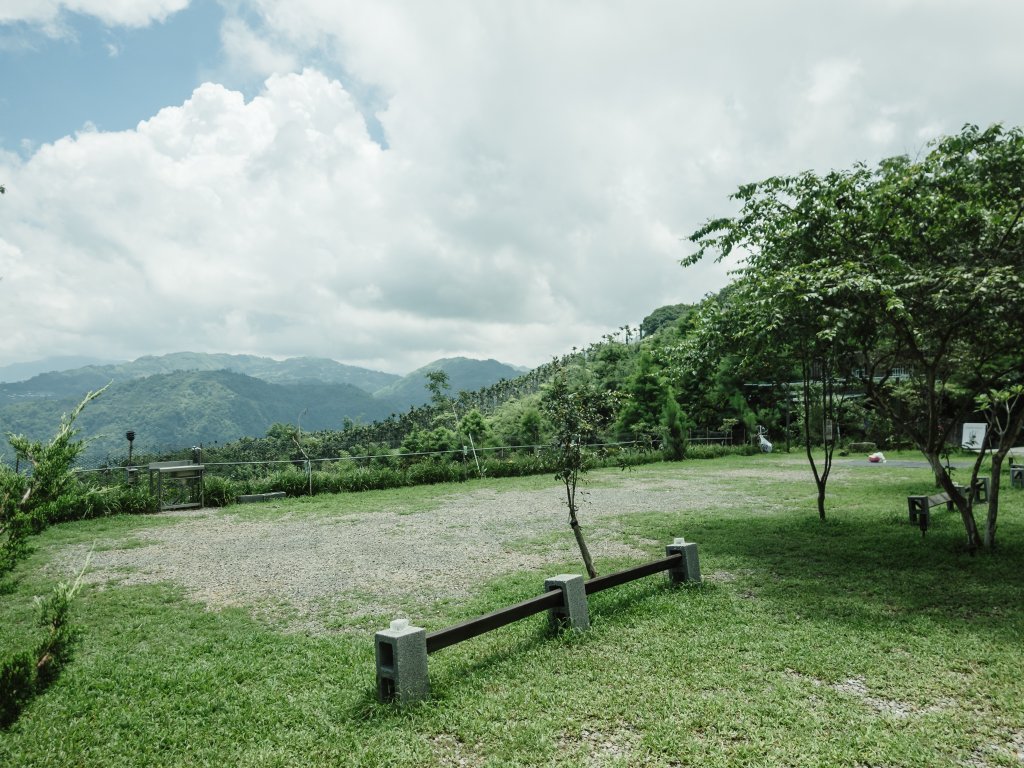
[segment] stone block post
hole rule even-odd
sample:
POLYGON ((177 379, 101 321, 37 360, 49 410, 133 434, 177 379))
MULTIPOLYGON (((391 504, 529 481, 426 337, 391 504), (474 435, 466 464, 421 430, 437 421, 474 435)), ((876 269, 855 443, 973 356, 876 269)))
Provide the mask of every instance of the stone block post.
POLYGON ((697 544, 693 542, 688 543, 682 538, 675 538, 672 544, 666 546, 666 557, 675 554, 682 554, 680 565, 667 571, 670 582, 674 584, 686 582, 702 582, 697 548, 697 544))
POLYGON ((406 620, 392 621, 390 628, 376 633, 375 639, 378 697, 381 702, 397 701, 404 704, 421 700, 429 694, 429 683, 427 665, 426 631, 422 628, 410 626, 406 620))
POLYGON ((563 599, 561 607, 550 609, 548 613, 549 625, 553 631, 557 631, 565 628, 582 631, 590 629, 589 613, 583 577, 577 574, 562 574, 546 579, 544 583, 544 591, 561 590, 563 599))

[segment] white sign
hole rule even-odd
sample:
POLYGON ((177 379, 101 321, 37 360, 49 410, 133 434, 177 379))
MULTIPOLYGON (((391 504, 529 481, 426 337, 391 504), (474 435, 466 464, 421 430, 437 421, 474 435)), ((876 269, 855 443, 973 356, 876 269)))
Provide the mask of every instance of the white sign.
POLYGON ((984 445, 987 427, 986 423, 965 423, 963 429, 962 448, 972 450, 980 450, 984 445))

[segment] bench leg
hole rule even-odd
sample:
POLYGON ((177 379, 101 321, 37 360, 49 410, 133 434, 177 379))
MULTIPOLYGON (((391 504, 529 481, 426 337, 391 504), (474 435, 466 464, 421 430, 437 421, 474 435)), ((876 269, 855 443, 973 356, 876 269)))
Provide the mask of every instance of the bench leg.
POLYGON ((990 487, 990 478, 986 477, 980 477, 978 480, 978 484, 975 488, 975 493, 974 500, 980 503, 984 503, 988 502, 990 487))
POLYGON ((922 513, 927 514, 928 507, 927 504, 927 497, 917 496, 910 496, 907 498, 908 504, 909 519, 912 525, 918 522, 918 514, 922 513))

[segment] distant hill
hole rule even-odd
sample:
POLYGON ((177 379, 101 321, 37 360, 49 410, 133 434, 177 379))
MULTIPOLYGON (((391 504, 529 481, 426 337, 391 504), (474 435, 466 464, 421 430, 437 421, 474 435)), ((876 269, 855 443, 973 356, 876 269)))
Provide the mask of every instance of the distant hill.
POLYGON ((55 356, 34 361, 17 363, 0 366, 0 383, 9 382, 20 382, 42 373, 61 371, 95 365, 106 365, 113 364, 118 361, 106 360, 92 357, 76 356, 55 356))
MULTIPOLYGON (((388 400, 377 398, 350 384, 299 383, 275 384, 231 371, 194 371, 157 374, 148 377, 115 383, 84 410, 76 424, 82 436, 89 439, 88 456, 123 455, 127 447, 124 435, 129 428, 136 432, 135 451, 142 453, 234 440, 246 436, 263 436, 274 422, 300 423, 303 430, 341 429, 346 418, 356 421, 373 421, 387 417, 396 407, 388 400)), ((81 398, 78 394, 73 398, 32 398, 0 406, 0 432, 23 433, 38 440, 52 435, 62 414, 71 410, 81 398)))
POLYGON ((426 375, 428 371, 440 370, 445 372, 449 378, 451 395, 455 396, 461 391, 475 391, 492 385, 503 379, 513 379, 521 375, 524 370, 491 359, 485 360, 476 360, 462 357, 441 359, 430 363, 416 370, 397 381, 379 389, 373 393, 375 397, 401 404, 406 408, 413 405, 422 405, 430 402, 430 394, 426 387, 426 375))
POLYGON ((158 356, 145 356, 131 362, 100 365, 92 365, 38 374, 24 381, 0 384, 0 398, 51 397, 79 397, 112 381, 119 382, 181 371, 213 371, 224 370, 243 374, 272 383, 290 383, 313 382, 352 385, 370 393, 400 379, 397 375, 347 365, 325 358, 298 357, 280 361, 269 358, 247 355, 217 354, 182 352, 158 356))
MULTIPOLYGON (((441 359, 403 377, 316 358, 294 358, 282 361, 246 355, 185 353, 140 358, 130 363, 95 365, 36 375, 26 381, 0 384, 0 436, 9 432, 25 434, 34 439, 50 438, 62 414, 71 411, 87 393, 111 384, 101 397, 88 405, 77 422, 81 436, 90 440, 86 457, 121 456, 126 450, 125 432, 130 429, 136 432, 135 451, 145 453, 265 435, 272 423, 301 424, 303 430, 341 429, 346 419, 358 422, 374 422, 429 401, 425 375, 427 370, 444 370, 449 375, 452 396, 463 390, 473 391, 519 375, 521 370, 492 360, 441 359)), ((0 439, 0 457, 9 451, 0 439)))

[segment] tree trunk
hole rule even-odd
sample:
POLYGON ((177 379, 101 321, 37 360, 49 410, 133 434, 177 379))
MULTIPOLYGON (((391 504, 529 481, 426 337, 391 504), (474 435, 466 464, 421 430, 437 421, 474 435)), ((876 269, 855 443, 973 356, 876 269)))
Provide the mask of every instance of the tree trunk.
POLYGON ((973 555, 981 545, 981 537, 973 513, 970 488, 964 495, 954 485, 952 479, 941 462, 936 462, 933 466, 941 487, 949 496, 961 514, 967 536, 967 550, 973 555))
POLYGON ((922 451, 933 471, 935 484, 937 488, 943 487, 942 477, 948 474, 942 464, 940 455, 936 452, 930 452, 922 449, 922 451))
POLYGON ((991 478, 989 490, 987 519, 984 537, 984 546, 986 550, 993 550, 995 546, 995 539, 998 510, 1001 468, 1005 452, 1000 450, 993 454, 991 458, 991 478))
POLYGON ((595 578, 597 573, 593 565, 592 559, 585 541, 579 523, 573 514, 570 524, 581 554, 589 578, 595 578))
POLYGON ((1024 427, 1024 405, 1017 403, 1004 429, 1000 430, 1000 441, 997 449, 992 455, 992 470, 984 544, 985 548, 989 550, 994 549, 1002 462, 1013 446, 1024 427))

